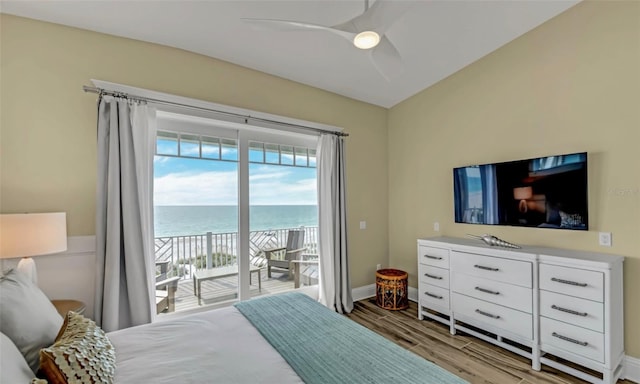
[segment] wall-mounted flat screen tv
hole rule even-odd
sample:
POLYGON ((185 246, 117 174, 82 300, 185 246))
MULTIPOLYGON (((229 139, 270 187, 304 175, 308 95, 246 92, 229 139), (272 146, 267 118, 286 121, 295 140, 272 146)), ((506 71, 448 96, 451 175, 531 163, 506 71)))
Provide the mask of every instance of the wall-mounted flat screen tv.
POLYGON ((456 223, 486 224, 581 230, 588 230, 588 194, 587 171, 587 152, 561 155, 507 162, 460 167, 453 170, 454 182, 454 206, 456 223))

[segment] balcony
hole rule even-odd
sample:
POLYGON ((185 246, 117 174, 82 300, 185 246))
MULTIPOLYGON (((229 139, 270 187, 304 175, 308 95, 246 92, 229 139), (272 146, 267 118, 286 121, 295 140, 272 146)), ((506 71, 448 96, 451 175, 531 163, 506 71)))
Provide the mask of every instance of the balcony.
MULTIPOLYGON (((197 269, 210 269, 237 266, 237 233, 209 233, 204 234, 155 238, 155 255, 157 274, 162 277, 180 277, 175 298, 175 311, 182 311, 236 299, 238 287, 238 276, 234 275, 208 280, 201 282, 201 299, 199 300, 194 291, 193 274, 197 269)), ((252 266, 262 267, 259 271, 252 273, 250 291, 251 297, 282 292, 294 289, 294 280, 289 278, 288 270, 272 269, 272 276, 268 279, 263 249, 286 246, 287 236, 289 229, 276 229, 278 230, 255 231, 250 232, 250 261, 252 266), (258 286, 258 272, 260 274, 261 290, 258 286)), ((305 227, 305 254, 317 254, 318 227, 305 227)), ((317 270, 300 274, 300 285, 317 284, 317 270)))

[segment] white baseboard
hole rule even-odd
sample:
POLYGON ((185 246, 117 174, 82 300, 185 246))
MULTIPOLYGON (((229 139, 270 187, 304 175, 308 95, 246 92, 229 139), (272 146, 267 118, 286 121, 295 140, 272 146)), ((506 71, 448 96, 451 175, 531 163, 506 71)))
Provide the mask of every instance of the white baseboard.
POLYGON ((418 289, 413 287, 409 287, 408 290, 408 299, 411 301, 418 302, 418 289))
POLYGON ((640 384, 640 359, 627 355, 625 358, 625 378, 629 380, 633 381, 640 384))
POLYGON ((365 286, 353 288, 352 291, 352 298, 354 302, 375 296, 375 284, 371 284, 365 286))
MULTIPOLYGON (((375 284, 371 284, 365 286, 353 288, 352 291, 353 302, 376 296, 375 289, 375 284)), ((408 299, 417 303, 418 299, 418 292, 417 288, 409 287, 408 290, 408 299)))

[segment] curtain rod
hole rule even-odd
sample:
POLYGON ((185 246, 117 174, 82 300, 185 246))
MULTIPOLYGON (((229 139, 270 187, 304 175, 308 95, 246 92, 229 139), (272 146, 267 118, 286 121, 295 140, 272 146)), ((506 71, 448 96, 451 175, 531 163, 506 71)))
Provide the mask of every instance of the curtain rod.
POLYGON ((165 105, 176 106, 221 114, 229 116, 243 118, 248 125, 248 119, 269 123, 304 129, 322 133, 328 133, 343 137, 349 136, 349 134, 337 131, 326 130, 302 125, 284 122, 235 113, 229 112, 186 104, 163 100, 133 95, 127 93, 110 91, 100 88, 87 86, 83 86, 84 92, 95 93, 101 96, 105 95, 139 101, 145 101, 165 105))

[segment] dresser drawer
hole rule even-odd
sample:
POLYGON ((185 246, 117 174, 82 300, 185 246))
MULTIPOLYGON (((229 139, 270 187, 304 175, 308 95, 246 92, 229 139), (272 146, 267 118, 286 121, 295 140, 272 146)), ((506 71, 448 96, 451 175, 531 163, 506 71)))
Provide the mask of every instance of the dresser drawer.
POLYGON ((450 308, 450 303, 449 290, 437 286, 426 284, 421 283, 419 287, 420 291, 420 304, 425 307, 430 308, 434 305, 447 310, 450 308))
POLYGON ((451 287, 452 291, 483 300, 529 313, 532 313, 532 290, 527 288, 467 275, 457 273, 453 273, 451 287))
POLYGON ((459 315, 463 315, 480 323, 475 325, 481 326, 483 324, 488 325, 497 329, 501 329, 529 340, 533 339, 533 322, 532 315, 512 309, 459 294, 454 292, 452 295, 452 309, 454 316, 459 315))
POLYGON ((593 271, 547 264, 540 264, 539 268, 540 282, 540 289, 600 302, 603 302, 604 292, 604 276, 602 272, 593 271))
POLYGON ((420 282, 422 283, 434 285, 447 289, 451 288, 450 287, 449 270, 447 269, 430 266, 419 264, 419 268, 420 282))
POLYGON ((540 291, 540 311, 541 315, 546 317, 592 330, 598 332, 604 332, 604 308, 603 303, 601 303, 546 291, 540 291))
POLYGON ((531 262, 513 260, 456 251, 451 251, 451 270, 469 275, 475 276, 525 287, 532 288, 532 266, 531 262))
POLYGON ((571 353, 578 355, 603 363, 604 361, 604 334, 596 332, 555 320, 544 317, 542 317, 540 324, 541 334, 540 332, 541 344, 544 351, 544 345, 548 345, 565 350, 571 353))
POLYGON ((419 245, 419 263, 422 264, 429 265, 441 268, 449 269, 449 251, 446 249, 425 246, 419 245))

